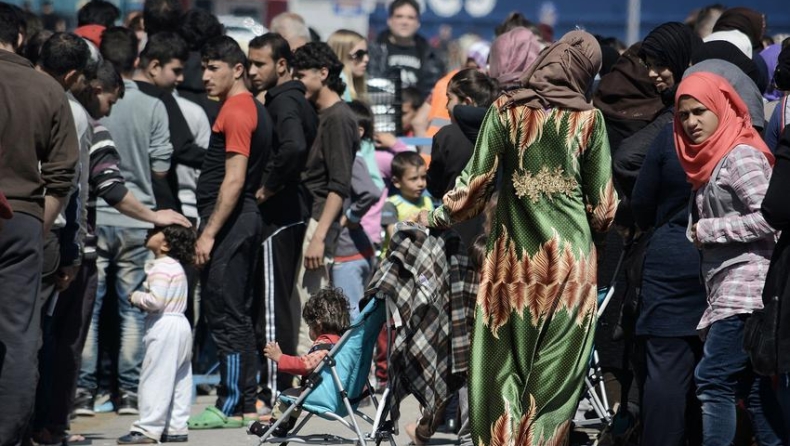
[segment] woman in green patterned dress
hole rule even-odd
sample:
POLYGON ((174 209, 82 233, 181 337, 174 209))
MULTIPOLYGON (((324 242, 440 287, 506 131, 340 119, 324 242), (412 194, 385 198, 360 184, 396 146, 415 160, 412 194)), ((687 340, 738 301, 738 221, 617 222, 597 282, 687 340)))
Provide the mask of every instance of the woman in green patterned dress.
POLYGON ((469 378, 470 418, 474 445, 528 446, 565 444, 589 361, 596 319, 596 251, 593 233, 606 233, 616 212, 617 196, 612 183, 608 140, 601 112, 593 108, 585 94, 601 65, 601 49, 592 35, 582 31, 572 31, 544 51, 522 80, 525 87, 502 95, 487 113, 473 156, 456 183, 456 188, 445 195, 442 206, 417 218, 423 225, 443 228, 481 213, 495 189, 497 171, 501 167, 501 188, 477 299, 469 378))

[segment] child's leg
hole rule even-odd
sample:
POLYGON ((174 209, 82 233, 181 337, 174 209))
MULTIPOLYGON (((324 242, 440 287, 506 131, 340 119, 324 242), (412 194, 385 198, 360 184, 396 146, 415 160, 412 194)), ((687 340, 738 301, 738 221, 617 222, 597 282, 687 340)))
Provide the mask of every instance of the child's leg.
POLYGON ((192 339, 190 329, 188 325, 184 325, 178 356, 179 363, 175 378, 175 386, 167 433, 170 436, 187 435, 188 430, 187 424, 190 413, 193 383, 192 379, 191 350, 192 339))

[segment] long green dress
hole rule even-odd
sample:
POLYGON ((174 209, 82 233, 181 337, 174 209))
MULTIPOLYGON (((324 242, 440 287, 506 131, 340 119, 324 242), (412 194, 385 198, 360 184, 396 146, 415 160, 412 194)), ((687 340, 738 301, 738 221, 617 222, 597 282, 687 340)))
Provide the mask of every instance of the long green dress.
POLYGON ((477 298, 469 377, 469 397, 472 438, 475 445, 521 446, 565 444, 591 354, 596 318, 596 255, 592 232, 605 233, 613 221, 618 199, 612 183, 610 152, 602 114, 597 110, 532 109, 522 105, 501 110, 507 98, 502 96, 491 108, 486 117, 472 158, 458 179, 454 190, 445 195, 442 206, 428 216, 430 226, 443 227, 481 213, 493 193, 498 167, 502 168, 501 186, 477 298))

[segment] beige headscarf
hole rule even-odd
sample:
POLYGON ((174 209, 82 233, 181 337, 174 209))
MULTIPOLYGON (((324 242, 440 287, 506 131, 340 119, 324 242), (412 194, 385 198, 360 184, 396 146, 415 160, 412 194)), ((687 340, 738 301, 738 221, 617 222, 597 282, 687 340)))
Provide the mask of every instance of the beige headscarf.
POLYGON ((586 99, 586 93, 591 82, 600 70, 602 62, 601 49, 596 39, 589 33, 577 30, 567 33, 558 41, 544 50, 521 80, 525 88, 506 93, 511 98, 502 108, 518 105, 525 105, 531 108, 544 108, 551 107, 575 110, 590 110, 594 106, 586 99))

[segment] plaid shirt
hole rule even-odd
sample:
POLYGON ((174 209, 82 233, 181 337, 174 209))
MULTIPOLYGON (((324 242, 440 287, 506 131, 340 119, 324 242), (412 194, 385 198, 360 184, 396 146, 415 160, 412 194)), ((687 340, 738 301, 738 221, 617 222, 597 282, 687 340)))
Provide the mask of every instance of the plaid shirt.
POLYGON ((478 279, 457 232, 446 231, 437 236, 429 235, 417 226, 399 224, 397 232, 393 235, 388 255, 374 276, 368 293, 382 299, 390 299, 397 307, 403 325, 398 331, 393 345, 390 363, 390 385, 394 396, 393 419, 399 418, 398 403, 410 393, 428 410, 436 408, 464 383, 469 360, 470 339, 478 279))
POLYGON ((764 155, 755 149, 745 145, 739 145, 727 155, 715 180, 719 187, 729 191, 750 210, 750 214, 719 217, 705 214, 703 203, 709 193, 710 183, 699 189, 695 196, 695 204, 700 216, 697 226, 697 235, 702 245, 738 244, 748 256, 748 261, 734 264, 712 274, 708 271, 702 271, 708 293, 708 307, 704 313, 697 328, 704 329, 714 322, 739 314, 749 314, 755 310, 762 309, 762 291, 775 243, 775 231, 765 220, 760 210, 761 204, 767 190, 772 169, 764 155))

